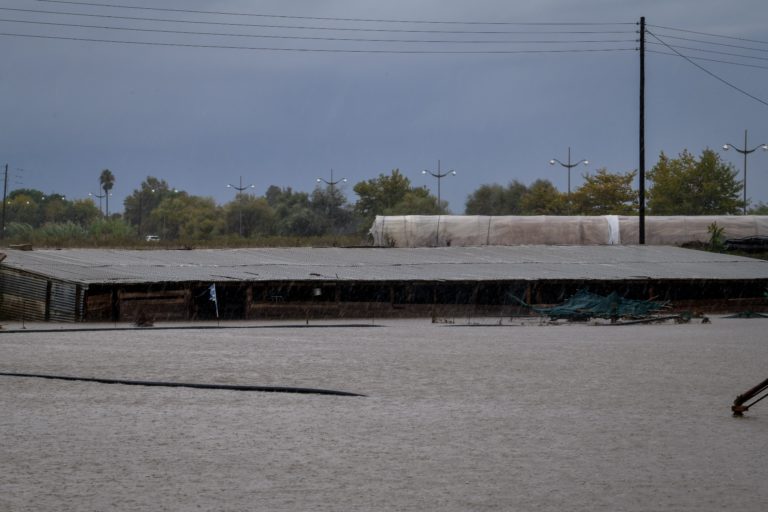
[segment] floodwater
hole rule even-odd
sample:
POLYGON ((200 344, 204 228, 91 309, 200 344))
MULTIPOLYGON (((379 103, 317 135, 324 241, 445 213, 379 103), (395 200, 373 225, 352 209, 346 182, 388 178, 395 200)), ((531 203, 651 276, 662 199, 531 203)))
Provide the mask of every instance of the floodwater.
POLYGON ((380 320, 351 326, 264 324, 251 328, 60 332, 0 332, 0 371, 121 379, 324 388, 364 393, 367 397, 351 397, 132 386, 0 376, 0 511, 373 511, 396 510, 441 511, 764 511, 768 503, 768 400, 760 403, 738 420, 729 413, 735 396, 768 377, 768 320, 712 318, 711 323, 618 326, 546 325, 463 326, 419 320, 380 320))

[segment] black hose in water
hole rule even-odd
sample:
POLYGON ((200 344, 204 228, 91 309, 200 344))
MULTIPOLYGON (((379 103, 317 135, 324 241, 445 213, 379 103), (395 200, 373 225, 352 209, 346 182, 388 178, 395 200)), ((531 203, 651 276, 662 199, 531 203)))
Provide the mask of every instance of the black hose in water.
POLYGON ((74 381, 92 382, 106 384, 118 384, 140 386, 177 387, 204 389, 242 391, 274 392, 289 393, 314 394, 363 397, 367 395, 343 391, 311 388, 294 387, 272 386, 233 385, 215 384, 187 383, 115 379, 93 378, 54 375, 0 372, 0 376, 35 378, 74 381))

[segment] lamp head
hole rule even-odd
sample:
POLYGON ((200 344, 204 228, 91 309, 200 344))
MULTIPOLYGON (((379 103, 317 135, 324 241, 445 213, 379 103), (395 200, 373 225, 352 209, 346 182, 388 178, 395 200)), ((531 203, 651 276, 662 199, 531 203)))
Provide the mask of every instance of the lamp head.
POLYGON ((729 146, 728 144, 724 144, 722 148, 723 148, 723 150, 727 151, 729 150, 729 146))
POLYGON ((456 171, 454 170, 453 170, 451 171, 451 175, 455 175, 453 176, 457 175, 456 171))
POLYGON ((588 160, 584 160, 583 163, 585 166, 589 164, 589 161, 588 160))
POLYGON ((550 166, 551 165, 555 165, 555 163, 556 163, 554 159, 553 159, 549 161, 550 166))
MULTIPOLYGON (((344 182, 347 182, 347 178, 344 178, 340 181, 344 182)), ((765 146, 764 149, 766 149, 765 146)))
POLYGON ((768 144, 764 144, 761 146, 764 151, 768 151, 768 144))
POLYGON ((422 170, 421 174, 424 175, 428 174, 427 173, 427 172, 426 170, 422 170))

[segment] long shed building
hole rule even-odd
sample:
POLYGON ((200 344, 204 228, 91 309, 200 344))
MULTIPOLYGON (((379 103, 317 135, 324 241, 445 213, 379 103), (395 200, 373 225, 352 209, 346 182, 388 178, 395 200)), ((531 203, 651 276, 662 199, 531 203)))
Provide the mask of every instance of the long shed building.
POLYGON ((520 306, 513 296, 534 304, 556 304, 581 289, 607 294, 614 291, 628 298, 669 300, 674 308, 707 311, 765 310, 768 285, 768 261, 664 246, 488 246, 482 247, 390 248, 275 248, 212 250, 126 250, 80 249, 19 251, 9 250, 0 265, 0 314, 4 319, 69 322, 131 322, 143 317, 156 321, 182 321, 220 319, 333 318, 403 316, 500 315, 520 313, 520 306))

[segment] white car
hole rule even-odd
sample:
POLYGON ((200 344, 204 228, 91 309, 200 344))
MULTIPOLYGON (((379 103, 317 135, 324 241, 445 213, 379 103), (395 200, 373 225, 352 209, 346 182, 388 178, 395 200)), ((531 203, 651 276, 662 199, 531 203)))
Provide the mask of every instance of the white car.
POLYGON ((149 242, 158 242, 160 241, 160 237, 156 235, 147 235, 146 237, 146 241, 149 242))

